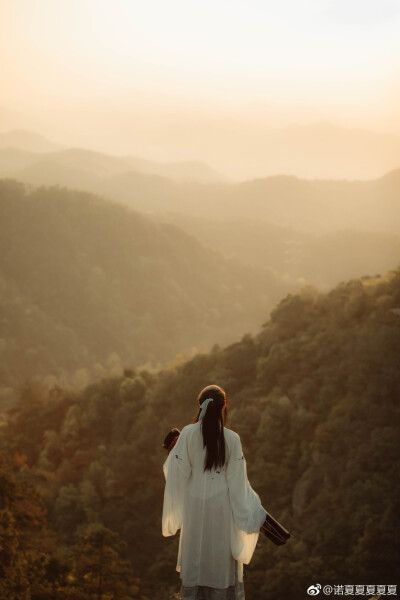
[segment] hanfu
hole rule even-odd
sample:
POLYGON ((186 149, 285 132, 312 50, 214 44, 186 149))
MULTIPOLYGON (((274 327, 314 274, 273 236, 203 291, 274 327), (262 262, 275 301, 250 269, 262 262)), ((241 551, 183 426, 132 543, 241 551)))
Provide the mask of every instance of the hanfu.
POLYGON ((243 564, 248 564, 252 557, 258 540, 260 528, 266 517, 267 511, 262 507, 260 499, 249 483, 240 438, 237 433, 224 427, 226 458, 224 467, 204 471, 204 461, 206 450, 203 446, 202 421, 183 427, 178 440, 164 464, 163 469, 166 480, 162 520, 162 534, 169 537, 181 529, 176 569, 181 575, 181 598, 193 600, 244 600, 243 573, 243 564))

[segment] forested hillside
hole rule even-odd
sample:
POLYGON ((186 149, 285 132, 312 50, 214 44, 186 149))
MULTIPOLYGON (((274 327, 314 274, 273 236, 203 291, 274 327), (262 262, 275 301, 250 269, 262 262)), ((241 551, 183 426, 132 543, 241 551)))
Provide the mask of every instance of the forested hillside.
POLYGON ((343 230, 319 235, 303 233, 292 228, 281 227, 262 220, 244 219, 214 220, 174 213, 161 215, 157 213, 157 219, 174 224, 194 235, 204 244, 220 250, 225 256, 234 257, 246 265, 268 267, 291 280, 313 285, 321 289, 326 290, 345 280, 361 277, 367 274, 381 274, 398 266, 400 259, 400 228, 396 235, 373 231, 343 230))
POLYGON ((51 376, 71 384, 71 373, 80 387, 93 378, 130 364, 158 364, 173 359, 180 353, 209 349, 215 342, 228 343, 243 332, 256 330, 274 305, 290 289, 284 280, 267 269, 248 268, 233 260, 228 260, 216 251, 205 248, 191 236, 171 224, 159 224, 127 208, 88 193, 58 187, 29 189, 14 180, 1 180, 0 185, 0 283, 1 287, 0 368, 3 390, 17 386, 29 376, 51 376))
POLYGON ((196 413, 196 395, 205 384, 216 383, 226 388, 229 399, 228 426, 241 434, 250 480, 266 508, 293 533, 288 544, 279 548, 261 536, 253 561, 245 571, 246 595, 253 600, 301 600, 310 584, 396 584, 399 576, 400 428, 400 271, 393 271, 384 278, 355 280, 340 285, 325 295, 309 287, 280 301, 257 336, 247 335, 232 345, 195 356, 192 360, 154 375, 142 370, 125 371, 125 376, 105 379, 77 394, 55 388, 48 395, 38 387, 26 387, 2 432, 3 442, 10 450, 7 479, 19 495, 22 488, 31 500, 42 493, 47 516, 35 512, 35 523, 18 518, 21 506, 1 497, 2 519, 11 519, 16 533, 3 553, 8 558, 2 571, 15 582, 31 582, 33 600, 46 600, 55 597, 89 599, 101 580, 94 566, 99 560, 99 548, 106 548, 112 558, 106 584, 112 586, 119 568, 126 571, 126 586, 116 598, 144 595, 153 600, 164 600, 180 586, 175 569, 178 539, 161 537, 161 515, 164 483, 162 439, 171 426, 184 427, 196 413), (81 556, 83 546, 92 563, 79 570, 73 556, 81 556), (43 546, 31 549, 34 526, 43 546), (44 533, 45 523, 54 540, 51 544, 44 533), (80 580, 79 596, 73 593, 80 580), (37 493, 25 487, 34 484, 37 493))

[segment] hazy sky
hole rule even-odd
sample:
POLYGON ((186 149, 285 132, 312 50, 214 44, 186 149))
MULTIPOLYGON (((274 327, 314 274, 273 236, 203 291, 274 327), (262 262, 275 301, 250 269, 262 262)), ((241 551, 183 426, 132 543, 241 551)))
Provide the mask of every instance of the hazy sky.
POLYGON ((167 112, 173 120, 188 112, 253 120, 261 119, 268 127, 325 120, 341 125, 363 127, 379 131, 400 133, 400 0, 230 0, 0 0, 0 60, 2 89, 0 107, 12 111, 10 123, 14 128, 20 114, 42 127, 47 122, 49 130, 41 132, 76 139, 103 126, 103 134, 149 119, 161 125, 167 112))

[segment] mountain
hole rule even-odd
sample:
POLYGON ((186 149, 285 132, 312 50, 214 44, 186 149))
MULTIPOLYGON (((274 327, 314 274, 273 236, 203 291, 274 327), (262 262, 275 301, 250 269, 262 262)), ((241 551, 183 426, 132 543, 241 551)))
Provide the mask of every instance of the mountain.
POLYGON ((298 229, 305 232, 324 233, 342 229, 354 229, 398 233, 398 227, 400 208, 398 203, 399 183, 397 179, 384 177, 369 181, 356 181, 302 180, 294 177, 283 176, 245 182, 237 185, 232 191, 230 206, 231 214, 243 215, 246 211, 277 224, 298 229))
MULTIPOLYGON (((164 167, 157 175, 157 164, 153 163, 155 172, 140 173, 132 169, 136 161, 125 157, 115 157, 82 149, 70 149, 63 151, 34 155, 24 155, 14 149, 0 151, 0 172, 3 177, 12 177, 34 185, 61 185, 80 189, 103 195, 141 211, 152 212, 156 211, 175 212, 221 221, 243 219, 263 220, 283 228, 290 228, 300 232, 320 235, 344 229, 399 234, 400 210, 398 200, 400 189, 400 169, 395 170, 378 179, 367 181, 327 180, 308 180, 286 175, 276 176, 233 184, 221 182, 205 183, 184 180, 176 181, 166 177, 164 167)), ((153 167, 146 164, 146 168, 150 171, 153 167)))
POLYGON ((138 209, 153 212, 158 210, 181 213, 216 221, 251 219, 270 223, 279 227, 294 229, 299 232, 319 235, 344 230, 353 230, 399 234, 400 208, 398 201, 400 190, 400 181, 394 172, 376 180, 366 181, 344 181, 304 180, 288 176, 279 176, 233 184, 176 184, 164 179, 145 180, 136 174, 126 173, 112 176, 103 182, 102 193, 113 199, 138 209))
POLYGON ((38 153, 55 151, 64 147, 60 144, 50 141, 41 135, 30 131, 17 129, 15 129, 0 133, 0 148, 3 149, 10 147, 12 147, 29 152, 34 152, 38 153))
MULTIPOLYGON (((283 298, 256 336, 247 335, 227 347, 214 349, 157 374, 142 370, 125 372, 125 376, 105 379, 76 394, 56 388, 47 393, 38 386, 26 385, 1 431, 2 447, 9 448, 20 485, 35 484, 46 504, 48 521, 62 553, 49 546, 42 553, 41 564, 58 565, 57 573, 70 573, 74 565, 68 560, 79 536, 102 526, 124 541, 133 571, 140 576, 141 592, 151 600, 171 597, 180 584, 175 570, 179 539, 161 537, 161 519, 164 485, 162 440, 172 426, 183 427, 195 417, 197 393, 207 384, 216 383, 228 390, 228 427, 240 433, 250 481, 268 511, 292 533, 288 544, 278 548, 261 535, 251 564, 245 567, 246 595, 253 599, 300 600, 312 583, 335 585, 385 584, 396 584, 398 571, 398 541, 400 489, 400 418, 399 407, 400 371, 400 271, 377 278, 366 277, 341 284, 325 295, 309 288, 283 298)), ((57 580, 67 593, 75 579, 66 576, 57 580)), ((54 566, 42 572, 42 581, 55 581, 54 566)), ((26 545, 39 537, 31 528, 26 545)), ((90 591, 85 595, 82 583, 82 600, 91 598, 90 591)), ((11 468, 1 480, 9 482, 11 468)), ((21 490, 15 485, 11 497, 21 490)))
POLYGON ((14 172, 23 170, 33 164, 40 161, 42 157, 37 154, 39 153, 25 151, 15 147, 7 147, 3 148, 0 148, 0 173, 2 177, 11 176, 14 172))
POLYGON ((3 317, 0 330, 2 358, 0 368, 3 384, 13 388, 28 377, 53 375, 61 381, 78 370, 77 381, 90 379, 110 368, 149 363, 154 366, 173 359, 179 353, 208 348, 216 342, 225 343, 243 332, 253 330, 290 287, 284 280, 267 269, 248 268, 233 260, 228 260, 215 250, 207 249, 192 237, 173 225, 155 223, 145 216, 92 194, 57 187, 30 189, 14 180, 1 180, 0 185, 0 247, 1 309, 3 317))
POLYGON ((5 176, 14 176, 27 182, 34 183, 39 181, 43 184, 50 184, 46 171, 47 166, 53 164, 58 168, 59 178, 58 184, 70 185, 69 175, 71 169, 77 169, 98 178, 102 178, 131 171, 148 175, 156 175, 176 181, 196 181, 204 183, 222 181, 224 177, 206 164, 198 161, 187 161, 171 163, 161 163, 130 156, 114 156, 81 148, 69 148, 60 150, 56 148, 46 148, 47 140, 29 132, 8 132, 0 137, 0 172, 5 176), (41 150, 29 151, 27 147, 36 147, 41 150))
POLYGON ((314 285, 321 289, 326 289, 346 280, 363 276, 368 273, 381 274, 400 264, 400 230, 398 235, 383 233, 353 230, 346 230, 320 235, 302 233, 292 228, 280 227, 262 220, 258 221, 247 218, 233 220, 230 216, 226 221, 209 219, 176 213, 163 215, 157 213, 157 219, 176 224, 182 229, 195 236, 203 244, 219 250, 227 257, 233 257, 245 264, 260 267, 267 267, 294 281, 314 285))
POLYGON ((126 156, 125 159, 132 169, 137 172, 147 174, 154 174, 177 181, 208 183, 222 182, 225 177, 205 163, 200 161, 186 161, 162 163, 139 158, 126 156))
POLYGON ((46 186, 65 186, 76 189, 89 191, 102 188, 102 178, 77 165, 61 164, 57 161, 44 155, 42 159, 38 160, 26 165, 21 169, 6 172, 0 167, 3 177, 13 177, 13 173, 18 173, 18 180, 34 186, 48 185, 46 186))
POLYGON ((137 122, 136 126, 116 133, 103 142, 102 147, 111 148, 113 153, 127 152, 129 148, 145 147, 160 148, 165 152, 175 156, 195 156, 210 163, 233 180, 238 181, 284 174, 309 179, 332 179, 367 180, 381 177, 386 172, 398 167, 400 163, 400 136, 361 128, 346 127, 327 122, 316 122, 304 125, 292 124, 285 126, 276 126, 260 112, 249 110, 240 114, 229 112, 217 115, 183 114, 176 119, 167 114, 159 124, 137 122))

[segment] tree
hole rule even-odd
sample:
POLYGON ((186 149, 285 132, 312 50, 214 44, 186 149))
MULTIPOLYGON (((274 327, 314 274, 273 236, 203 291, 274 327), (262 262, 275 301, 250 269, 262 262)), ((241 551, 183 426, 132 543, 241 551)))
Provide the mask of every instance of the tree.
POLYGON ((129 600, 137 597, 139 592, 139 579, 134 577, 129 561, 123 559, 122 555, 126 548, 126 544, 120 541, 118 534, 98 523, 93 523, 86 530, 73 549, 73 562, 72 581, 75 588, 85 592, 89 598, 97 600, 129 600))

